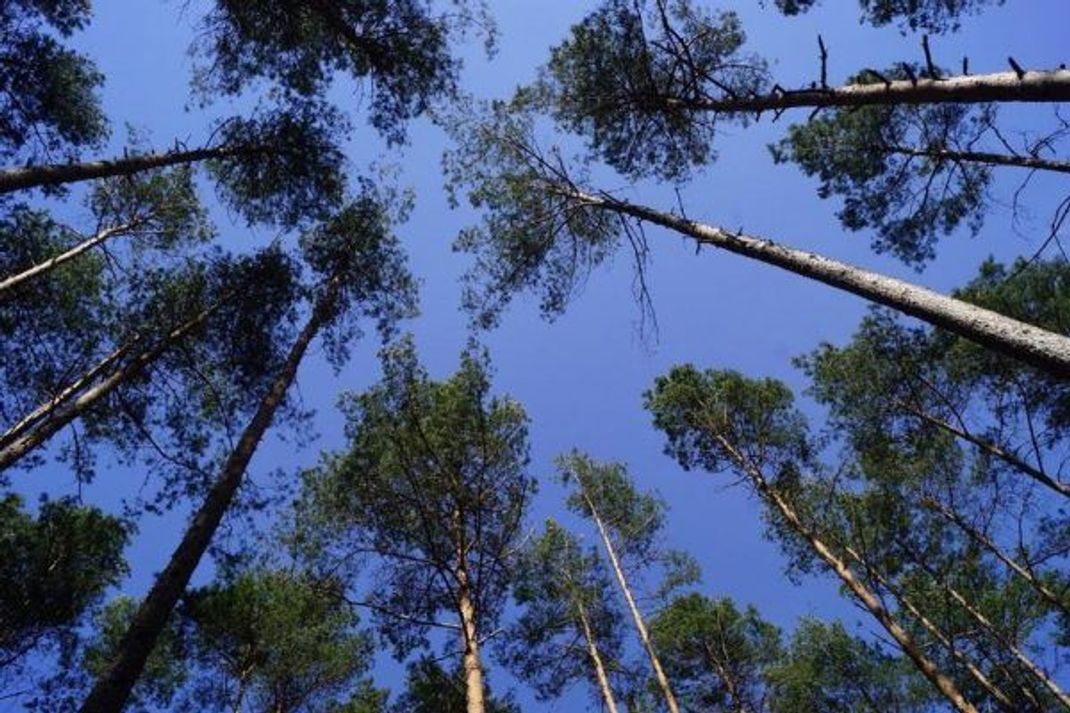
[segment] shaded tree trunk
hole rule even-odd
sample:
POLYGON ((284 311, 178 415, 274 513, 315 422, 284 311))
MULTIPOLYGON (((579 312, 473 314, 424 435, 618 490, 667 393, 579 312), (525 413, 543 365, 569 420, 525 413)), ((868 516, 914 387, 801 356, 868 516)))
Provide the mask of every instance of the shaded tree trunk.
MULTIPOLYGON (((22 434, 0 449, 0 471, 12 465, 49 439, 64 427, 76 419, 119 386, 140 374, 168 350, 197 328, 229 298, 225 298, 171 331, 151 348, 141 353, 94 385, 86 389, 77 397, 50 410, 46 418, 30 429, 24 428, 22 434)), ((115 358, 114 354, 104 361, 115 358)))
POLYGON ((152 169, 268 151, 267 147, 216 147, 184 151, 178 151, 84 162, 20 167, 0 170, 0 194, 40 187, 49 187, 101 178, 130 175, 152 169))
POLYGON ((587 495, 582 482, 578 480, 582 496, 591 514, 610 561, 611 565, 624 597, 644 649, 651 663, 657 682, 670 713, 679 713, 679 708, 667 677, 655 650, 640 610, 639 610, 606 528, 593 503, 587 495))
POLYGON ((551 184, 548 189, 582 203, 661 226, 690 237, 700 244, 707 244, 778 267, 857 295, 915 317, 1010 357, 1017 359, 1059 378, 1070 378, 1070 337, 1051 332, 908 282, 870 271, 809 252, 782 246, 767 240, 725 230, 604 195, 592 195, 562 184, 551 184))
POLYGON ((618 713, 616 702, 610 684, 607 673, 595 640, 586 611, 581 602, 577 602, 578 606, 577 615, 585 641, 589 657, 591 661, 599 690, 607 709, 608 713, 618 713))
POLYGON ((59 405, 86 387, 106 371, 111 368, 138 343, 140 339, 136 337, 115 350, 72 382, 57 392, 49 399, 36 407, 0 435, 0 448, 5 447, 40 420, 49 417, 59 405))
POLYGON ((95 235, 83 241, 66 251, 29 268, 19 273, 0 280, 0 300, 5 293, 26 281, 45 274, 114 237, 128 233, 135 228, 142 221, 134 220, 133 221, 110 227, 101 230, 95 235))
POLYGON ((789 527, 806 541, 817 556, 831 568, 855 598, 882 626, 923 675, 948 701, 958 713, 979 713, 977 708, 965 698, 955 682, 936 665, 883 605, 879 597, 859 579, 844 560, 835 554, 831 548, 804 524, 795 509, 773 488, 769 485, 761 471, 745 457, 725 438, 714 432, 714 437, 749 478, 758 494, 778 512, 789 527))
POLYGON ((341 281, 337 276, 332 278, 291 348, 287 358, 222 468, 219 476, 199 510, 195 514, 180 543, 137 611, 118 648, 118 652, 108 668, 99 678, 80 709, 81 713, 118 713, 123 709, 152 649, 209 545, 224 515, 231 505, 242 481, 247 467, 296 376, 298 368, 311 342, 330 316, 341 289, 341 281))
POLYGON ((1026 71, 1020 75, 1013 71, 980 75, 960 75, 937 80, 922 78, 822 88, 818 87, 793 91, 778 90, 762 95, 690 100, 654 98, 668 108, 718 112, 751 112, 776 111, 794 108, 851 107, 879 105, 1004 102, 1060 102, 1070 100, 1070 70, 1059 69, 1047 71, 1026 71))

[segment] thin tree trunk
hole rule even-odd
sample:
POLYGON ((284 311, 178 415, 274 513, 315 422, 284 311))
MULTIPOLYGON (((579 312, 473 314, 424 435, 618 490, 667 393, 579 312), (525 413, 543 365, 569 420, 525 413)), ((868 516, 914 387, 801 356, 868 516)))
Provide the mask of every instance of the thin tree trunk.
POLYGON ((958 527, 977 543, 987 549, 1002 562, 1013 572, 1031 586, 1046 601, 1062 613, 1070 617, 1070 609, 1064 601, 1022 565, 1008 555, 993 541, 983 533, 972 526, 960 516, 932 497, 925 497, 922 501, 923 505, 938 513, 948 521, 954 524, 958 527))
POLYGON ((130 175, 151 169, 231 157, 239 155, 266 152, 267 147, 219 147, 161 153, 75 163, 51 164, 0 169, 0 194, 40 187, 49 187, 101 178, 130 175))
POLYGON ((136 228, 141 220, 134 220, 129 222, 103 229, 95 235, 85 240, 66 251, 29 268, 19 273, 0 280, 0 298, 8 291, 20 284, 33 278, 47 273, 113 237, 127 233, 136 228))
MULTIPOLYGON (((708 641, 704 641, 704 647, 708 664, 724 685, 727 692, 732 701, 734 713, 752 713, 750 707, 744 703, 740 688, 735 678, 722 663, 710 645, 708 641)), ((724 648, 722 640, 722 649, 724 648)))
POLYGON ((611 565, 633 619, 638 634, 650 661, 658 684, 670 713, 679 713, 679 708, 667 677, 657 655, 641 613, 638 608, 605 526, 592 502, 588 496, 582 482, 580 482, 580 492, 590 511, 594 522, 607 552, 611 565))
POLYGON ((158 576, 148 594, 139 607, 120 643, 116 657, 96 682, 81 708, 81 713, 118 713, 123 709, 144 665, 178 600, 185 590, 224 515, 233 502, 249 463, 295 378, 300 364, 310 344, 331 313, 342 285, 338 276, 332 278, 291 348, 287 358, 223 466, 218 478, 194 517, 164 570, 158 576))
POLYGON ((475 607, 471 597, 467 570, 462 564, 456 573, 459 584, 458 597, 458 604, 462 627, 462 636, 464 649, 463 661, 466 695, 466 713, 485 713, 483 670, 479 647, 479 638, 475 607))
POLYGON ((115 350, 75 380, 62 389, 47 401, 39 405, 0 435, 0 448, 5 447, 32 426, 40 419, 49 417, 52 413, 61 403, 80 391, 102 374, 113 366, 138 343, 140 339, 136 337, 115 350))
POLYGON ((578 600, 578 618, 592 665, 594 669, 597 683, 608 713, 618 713, 616 702, 610 684, 609 679, 594 637, 586 610, 578 600))
POLYGON ((954 643, 938 626, 922 613, 900 589, 890 583, 876 571, 854 550, 848 547, 844 550, 872 577, 893 596, 897 603, 937 641, 959 664, 963 666, 974 680, 998 702, 1002 709, 1010 713, 1017 713, 1017 708, 1007 695, 992 682, 954 643))
POLYGON ((954 709, 960 713, 978 713, 977 708, 965 698, 955 682, 940 669, 892 616, 875 593, 859 580, 849 566, 804 524, 792 506, 774 489, 770 487, 759 469, 752 464, 722 435, 712 434, 750 479, 759 495, 773 506, 785 520, 789 527, 805 539, 813 550, 836 574, 861 605, 878 621, 915 665, 924 677, 947 699, 954 709))
POLYGON ((75 399, 54 409, 47 418, 0 449, 0 472, 10 466, 52 437, 56 433, 77 418, 116 388, 142 372, 164 353, 200 325, 214 312, 222 306, 223 300, 211 306, 180 326, 172 330, 155 345, 116 370, 93 386, 85 390, 75 399))
POLYGON ((1020 647, 1003 635, 982 612, 978 611, 957 589, 939 577, 933 569, 919 558, 911 557, 925 573, 943 588, 952 599, 986 632, 1008 652, 1040 683, 1052 693, 1065 709, 1070 710, 1070 698, 1050 677, 1045 671, 1021 651, 1020 647))
POLYGON ((548 189, 593 207, 640 219, 691 237, 699 244, 706 244, 770 264, 849 292, 915 317, 1030 365, 1059 378, 1070 378, 1070 337, 1051 332, 908 282, 870 271, 812 253, 779 245, 770 241, 738 233, 734 233, 604 195, 592 195, 562 184, 552 184, 548 189))
POLYGON ((972 151, 958 151, 939 149, 919 149, 907 147, 891 147, 887 149, 889 153, 941 161, 980 163, 999 166, 1016 167, 1062 173, 1070 173, 1070 161, 1053 159, 1046 159, 1034 156, 972 151))
POLYGON ((944 420, 931 415, 916 407, 897 401, 899 406, 918 418, 951 434, 974 445, 980 450, 1003 461, 1039 483, 1066 497, 1070 497, 1070 485, 1057 481, 1041 470, 1031 465, 1002 447, 978 437, 944 420))
POLYGON ((1006 102, 1061 102, 1070 100, 1070 70, 1058 69, 1043 71, 1028 71, 1021 74, 1012 71, 979 75, 960 75, 937 80, 922 78, 822 88, 818 87, 793 91, 778 90, 763 95, 687 100, 672 98, 653 98, 652 103, 662 103, 666 108, 718 112, 751 112, 776 111, 793 108, 850 107, 877 105, 1006 102))

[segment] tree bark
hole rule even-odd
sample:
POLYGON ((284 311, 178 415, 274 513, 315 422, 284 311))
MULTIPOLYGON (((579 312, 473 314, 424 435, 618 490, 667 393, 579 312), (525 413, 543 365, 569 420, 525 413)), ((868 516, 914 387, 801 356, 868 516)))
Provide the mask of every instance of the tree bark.
POLYGON ((185 590, 224 515, 231 505, 240 486, 247 467, 296 376, 298 368, 310 344, 331 313, 341 288, 341 279, 337 277, 332 278, 291 348, 287 358, 223 466, 218 478, 194 517, 164 570, 159 574, 119 644, 118 652, 108 668, 98 679, 80 709, 81 713, 119 713, 124 707, 144 665, 178 600, 185 590))
POLYGON ((143 352, 96 384, 82 392, 77 398, 57 407, 49 413, 47 418, 0 449, 0 472, 12 465, 42 444, 119 386, 142 372, 164 353, 200 325, 223 304, 224 300, 214 304, 180 326, 172 330, 151 348, 143 352))
POLYGON ((596 196, 562 184, 552 184, 548 189, 592 207, 610 211, 661 226, 690 237, 700 244, 707 244, 793 272, 892 308, 959 335, 980 345, 1026 363, 1058 378, 1070 378, 1070 337, 1051 332, 908 282, 870 271, 809 252, 782 246, 767 240, 728 231, 604 195, 596 196))
POLYGON ((673 98, 654 98, 654 102, 661 102, 666 108, 725 113, 775 111, 793 108, 850 107, 879 105, 1004 102, 1061 102, 1070 100, 1070 69, 1018 72, 1012 71, 979 75, 960 75, 937 80, 924 78, 822 88, 818 87, 793 91, 777 90, 764 95, 685 100, 673 98))
POLYGON ((125 176, 156 168, 200 162, 205 160, 227 158, 239 155, 266 152, 267 147, 216 147, 184 151, 174 151, 111 159, 106 159, 79 163, 51 164, 0 169, 0 194, 40 187, 52 187, 65 184, 115 176, 125 176))
POLYGON ((597 683, 608 713, 618 713, 616 702, 610 684, 607 673, 595 640, 586 611, 582 603, 577 601, 577 615, 585 641, 589 657, 594 670, 597 683))
POLYGON ((464 649, 463 661, 466 695, 466 713, 484 713, 485 709, 483 671, 480 654, 478 626, 476 620, 476 611, 471 596, 467 568, 462 564, 455 574, 459 583, 458 592, 458 605, 462 628, 462 637, 464 649))
POLYGON ((890 153, 939 161, 978 163, 991 165, 1023 168, 1061 173, 1070 173, 1070 161, 1054 159, 1046 159, 1035 156, 973 151, 957 151, 941 149, 919 149, 907 147, 891 147, 886 150, 890 153))
POLYGON ((592 502, 588 496, 582 482, 579 482, 581 494, 591 514, 610 561, 613 570, 633 619, 638 635, 651 663, 656 679, 670 713, 679 713, 679 708, 667 677, 657 655, 641 613, 638 608, 606 528, 592 502))
POLYGON ((848 565, 805 525, 792 506, 773 488, 768 483, 760 470, 747 459, 723 436, 713 433, 715 438, 750 479, 758 494, 778 511, 790 528, 806 540, 815 554, 831 568, 857 600, 881 625, 916 666, 921 674, 938 690, 959 713, 978 713, 978 709, 966 699, 954 681, 939 669, 923 650, 892 616, 884 606, 879 597, 857 577, 848 565))
POLYGON ((103 229, 93 236, 83 241, 66 251, 29 268, 19 273, 0 280, 0 298, 8 291, 22 283, 33 278, 49 272, 113 237, 127 233, 134 229, 141 221, 135 220, 129 222, 103 229))
POLYGON ((1070 610, 1066 603, 1022 565, 1008 555, 993 541, 979 530, 972 526, 960 516, 934 498, 927 497, 922 500, 923 505, 938 513, 948 521, 954 524, 958 527, 977 543, 988 550, 1008 567, 1013 572, 1031 586, 1043 599, 1062 613, 1070 617, 1070 610))

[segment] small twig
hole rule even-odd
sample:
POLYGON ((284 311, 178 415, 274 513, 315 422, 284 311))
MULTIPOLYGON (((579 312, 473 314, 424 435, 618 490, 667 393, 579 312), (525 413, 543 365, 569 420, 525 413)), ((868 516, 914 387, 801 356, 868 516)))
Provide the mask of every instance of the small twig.
POLYGON ((1008 61, 1010 65, 1015 72, 1019 80, 1023 79, 1026 72, 1018 63, 1012 56, 1008 56, 1008 61))

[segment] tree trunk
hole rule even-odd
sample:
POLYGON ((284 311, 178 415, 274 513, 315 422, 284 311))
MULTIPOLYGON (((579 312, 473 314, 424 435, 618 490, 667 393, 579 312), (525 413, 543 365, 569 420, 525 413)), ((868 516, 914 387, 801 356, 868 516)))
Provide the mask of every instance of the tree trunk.
POLYGON ((610 684, 607 673, 597 646, 590 624, 586 610, 581 602, 577 602, 578 608, 578 618, 595 674, 597 683, 608 713, 618 713, 616 702, 610 684))
POLYGON ((217 480, 194 517, 164 570, 159 574, 120 642, 116 657, 97 681, 80 709, 81 713, 119 713, 123 708, 155 644, 178 600, 185 590, 224 515, 232 503, 250 461, 296 376, 298 368, 310 344, 331 313, 342 286, 338 276, 332 278, 291 348, 287 358, 223 466, 217 480))
POLYGON ((19 273, 0 280, 0 299, 8 291, 20 284, 33 278, 47 273, 113 237, 127 233, 134 229, 142 221, 134 219, 133 221, 103 229, 95 235, 85 240, 66 251, 29 268, 19 273))
POLYGON ((175 165, 193 163, 267 151, 267 147, 216 147, 184 151, 176 151, 78 163, 51 164, 4 169, 0 171, 0 194, 40 187, 52 187, 65 184, 108 177, 130 175, 147 170, 175 165))
POLYGON ((466 713, 485 713, 483 670, 480 654, 478 630, 475 607, 471 597, 467 570, 463 562, 455 574, 459 582, 458 605, 462 628, 462 640, 464 648, 463 662, 466 696, 466 713))
POLYGON ((679 708, 667 677, 654 648, 641 613, 636 603, 607 531, 593 503, 587 495, 582 482, 579 482, 581 495, 592 513, 592 517, 606 550, 613 570, 631 614, 642 644, 650 661, 658 684, 670 713, 679 713, 679 708))
POLYGON ((0 472, 10 466, 46 441, 119 386, 142 372, 165 352, 202 324, 214 312, 219 308, 228 297, 203 311, 190 320, 171 331, 155 345, 80 394, 77 398, 52 410, 47 418, 0 449, 0 472))
POLYGON ((139 338, 135 337, 111 353, 45 402, 39 405, 0 435, 0 448, 5 447, 41 419, 49 417, 60 404, 90 384, 98 377, 113 366, 139 342, 139 338))
POLYGON ((1070 100, 1070 70, 1058 69, 1049 71, 1005 72, 982 75, 960 75, 937 80, 923 78, 822 88, 818 87, 794 91, 777 90, 764 95, 688 100, 655 97, 654 102, 662 102, 666 108, 718 112, 747 112, 778 111, 791 108, 852 107, 879 105, 1008 102, 1061 102, 1070 100))
POLYGON ((616 199, 608 195, 594 196, 560 184, 554 184, 548 189, 588 205, 652 223, 691 237, 699 244, 707 244, 779 267, 900 311, 1028 364, 1059 378, 1070 378, 1070 337, 1048 331, 908 282, 876 273, 812 253, 782 246, 767 240, 728 231, 616 199))
POLYGON ((955 661, 965 668, 972 678, 997 701, 1001 708, 1008 713, 1018 713, 1017 708, 1007 695, 992 682, 955 644, 942 630, 919 610, 910 599, 905 596, 900 589, 887 581, 880 573, 876 571, 854 550, 848 547, 844 551, 861 566, 866 569, 867 574, 872 577, 885 589, 889 592, 899 605, 903 609, 935 639, 941 646, 945 648, 955 661))
POLYGON ((983 613, 978 610, 954 587, 938 576, 937 572, 920 558, 916 557, 913 552, 905 552, 909 548, 903 547, 904 552, 909 555, 928 576, 941 587, 970 618, 1002 647, 1042 685, 1052 693, 1065 709, 1070 710, 1070 699, 1043 669, 1022 652, 1019 646, 1004 636, 983 613))
POLYGON ((751 480, 758 494, 778 511, 790 528, 806 540, 812 549, 836 574, 861 605, 878 621, 915 665, 924 677, 947 699, 954 709, 960 713, 978 713, 978 709, 966 699, 952 679, 942 672, 886 609, 877 595, 858 579, 850 567, 804 524, 794 509, 776 490, 769 486, 759 469, 748 461, 729 441, 719 434, 712 434, 751 480))
POLYGON ((941 149, 920 149, 905 147, 891 147, 886 150, 890 153, 939 161, 978 163, 1000 166, 1015 167, 1063 173, 1070 173, 1070 161, 1051 159, 1046 159, 1035 156, 972 151, 957 151, 941 149))
POLYGON ((974 541, 988 550, 1008 567, 1013 572, 1025 581, 1047 602, 1066 616, 1070 617, 1070 609, 1064 601, 1022 565, 1008 555, 993 541, 982 532, 973 527, 960 516, 932 497, 925 497, 922 501, 923 505, 938 513, 948 521, 956 525, 974 541))

